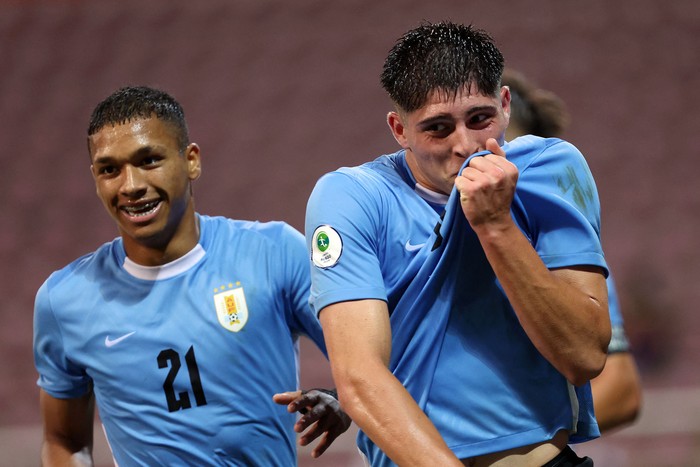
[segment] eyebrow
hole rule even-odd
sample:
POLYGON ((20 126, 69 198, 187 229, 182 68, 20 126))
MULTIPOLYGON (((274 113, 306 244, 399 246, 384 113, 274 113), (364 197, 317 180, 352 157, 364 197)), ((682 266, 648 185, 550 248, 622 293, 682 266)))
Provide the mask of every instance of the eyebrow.
POLYGON ((453 120, 453 118, 450 114, 444 113, 443 114, 439 114, 420 121, 417 124, 422 127, 425 126, 429 126, 432 124, 443 121, 448 120, 453 120))
MULTIPOLYGON (((151 154, 155 152, 161 152, 165 151, 165 147, 157 145, 147 145, 141 147, 134 152, 129 155, 128 159, 135 157, 143 156, 151 154)), ((115 156, 105 155, 106 156, 101 156, 93 161, 93 164, 101 164, 110 163, 117 159, 115 156)))
MULTIPOLYGON (((420 121, 419 120, 418 125, 423 126, 428 126, 434 123, 446 120, 454 120, 452 114, 448 113, 441 113, 420 121)), ((476 113, 483 112, 495 112, 495 105, 481 105, 470 108, 467 112, 467 115, 472 115, 476 113)))

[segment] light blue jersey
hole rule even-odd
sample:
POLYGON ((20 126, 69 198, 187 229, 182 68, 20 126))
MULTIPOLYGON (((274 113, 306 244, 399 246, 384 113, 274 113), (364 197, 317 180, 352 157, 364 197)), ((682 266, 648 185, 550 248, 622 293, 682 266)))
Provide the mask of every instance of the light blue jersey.
POLYGON ((201 232, 199 245, 183 257, 162 267, 147 268, 127 260, 121 239, 114 240, 51 275, 38 292, 35 307, 34 338, 35 360, 40 376, 37 384, 55 398, 81 397, 93 386, 99 411, 116 462, 124 466, 185 465, 296 466, 295 415, 272 401, 272 394, 298 388, 298 334, 309 335, 325 353, 320 325, 308 306, 309 270, 303 235, 282 222, 260 223, 197 215, 201 232))
POLYGON ((630 351, 630 345, 624 329, 624 322, 620 307, 615 283, 612 274, 607 277, 608 295, 608 302, 612 331, 612 335, 610 343, 608 347, 608 354, 621 353, 630 351))
MULTIPOLYGON (((392 352, 390 367, 438 429, 450 448, 462 459, 548 440, 559 430, 570 430, 572 443, 598 437, 589 384, 576 389, 538 353, 520 325, 459 205, 459 195, 454 189, 443 212, 438 199, 427 202, 416 190, 416 183, 405 162, 403 150, 355 168, 343 168, 320 179, 309 200, 306 223, 307 241, 313 260, 311 303, 316 312, 335 302, 360 299, 386 300, 391 314, 392 352)), ((508 159, 518 167, 520 174, 511 214, 548 268, 592 265, 607 269, 599 239, 599 202, 596 187, 584 158, 573 146, 560 140, 524 136, 504 146, 508 159)), ((374 466, 392 464, 362 432, 357 443, 374 466)))

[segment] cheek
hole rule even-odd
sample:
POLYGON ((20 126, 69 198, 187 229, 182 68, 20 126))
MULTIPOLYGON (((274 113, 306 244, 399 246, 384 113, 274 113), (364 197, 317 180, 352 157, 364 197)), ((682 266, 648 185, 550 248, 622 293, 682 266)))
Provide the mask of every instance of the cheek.
POLYGON ((97 183, 96 186, 96 194, 99 199, 106 205, 114 204, 116 199, 118 190, 115 186, 115 184, 105 183, 97 183))

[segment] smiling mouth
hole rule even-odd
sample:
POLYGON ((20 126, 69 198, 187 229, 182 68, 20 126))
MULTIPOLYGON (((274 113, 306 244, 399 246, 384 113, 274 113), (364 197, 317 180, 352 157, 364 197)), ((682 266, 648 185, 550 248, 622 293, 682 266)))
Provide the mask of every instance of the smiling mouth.
POLYGON ((141 217, 145 217, 154 213, 158 208, 160 204, 160 200, 154 201, 138 205, 126 206, 122 206, 120 209, 125 212, 128 216, 137 218, 141 217))

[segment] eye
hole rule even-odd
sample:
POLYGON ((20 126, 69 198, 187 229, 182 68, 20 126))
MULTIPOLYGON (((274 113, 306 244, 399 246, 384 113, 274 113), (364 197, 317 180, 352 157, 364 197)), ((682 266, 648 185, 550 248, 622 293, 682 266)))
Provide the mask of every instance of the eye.
POLYGON ((468 123, 470 127, 475 128, 481 128, 485 127, 491 122, 492 116, 488 114, 484 113, 478 113, 469 117, 468 123))
POLYGON ((103 166, 99 166, 97 172, 100 175, 112 175, 117 173, 117 169, 115 166, 109 165, 105 165, 103 166))
POLYGON ((452 125, 444 122, 433 122, 424 127, 423 131, 430 134, 431 136, 440 138, 448 136, 453 130, 452 125))
POLYGON ((157 155, 150 155, 143 157, 140 162, 140 165, 148 167, 149 166, 153 166, 158 164, 162 158, 163 157, 161 157, 157 155))
POLYGON ((426 131, 433 132, 438 132, 445 131, 447 127, 445 124, 441 123, 436 123, 431 125, 426 128, 426 131))

